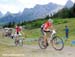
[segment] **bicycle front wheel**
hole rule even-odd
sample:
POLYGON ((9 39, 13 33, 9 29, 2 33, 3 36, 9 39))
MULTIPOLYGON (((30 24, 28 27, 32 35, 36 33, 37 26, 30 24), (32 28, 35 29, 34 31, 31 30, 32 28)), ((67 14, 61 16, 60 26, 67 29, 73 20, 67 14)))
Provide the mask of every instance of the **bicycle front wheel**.
POLYGON ((63 49, 64 47, 64 43, 62 39, 57 36, 55 36, 52 40, 51 42, 53 47, 55 50, 59 50, 59 51, 63 49))
POLYGON ((23 46, 23 39, 19 39, 19 45, 22 46, 23 46))

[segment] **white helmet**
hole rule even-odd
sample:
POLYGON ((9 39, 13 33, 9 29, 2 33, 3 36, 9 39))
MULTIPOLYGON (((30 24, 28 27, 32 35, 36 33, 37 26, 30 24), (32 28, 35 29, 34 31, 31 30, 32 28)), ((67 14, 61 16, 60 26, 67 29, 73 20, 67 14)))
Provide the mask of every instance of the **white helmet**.
POLYGON ((53 20, 52 19, 48 19, 49 22, 53 23, 53 20))

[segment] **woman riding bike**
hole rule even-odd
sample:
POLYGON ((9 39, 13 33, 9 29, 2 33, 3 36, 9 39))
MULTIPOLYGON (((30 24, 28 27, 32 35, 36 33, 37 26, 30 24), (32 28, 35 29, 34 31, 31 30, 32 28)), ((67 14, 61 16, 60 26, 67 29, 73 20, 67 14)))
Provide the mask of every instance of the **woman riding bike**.
POLYGON ((19 36, 22 34, 20 33, 22 29, 20 26, 16 25, 16 29, 15 27, 16 33, 16 37, 15 41, 16 45, 17 45, 19 41, 19 36))
POLYGON ((47 40, 47 32, 51 32, 51 31, 53 28, 53 21, 54 20, 50 19, 48 21, 43 24, 42 23, 41 30, 41 31, 44 37, 44 46, 48 45, 47 40))

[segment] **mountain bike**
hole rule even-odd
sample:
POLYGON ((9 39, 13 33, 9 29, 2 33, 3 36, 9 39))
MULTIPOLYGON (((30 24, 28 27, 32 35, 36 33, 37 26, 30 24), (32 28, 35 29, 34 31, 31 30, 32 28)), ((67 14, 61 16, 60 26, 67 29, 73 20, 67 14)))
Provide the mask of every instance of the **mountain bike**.
POLYGON ((46 42, 47 42, 45 47, 44 44, 44 37, 40 37, 38 41, 39 47, 42 49, 46 49, 48 46, 50 42, 52 46, 55 50, 62 50, 64 47, 64 43, 62 39, 60 37, 56 36, 56 32, 57 31, 53 30, 49 33, 51 33, 51 35, 46 42))
POLYGON ((18 46, 23 46, 23 42, 24 38, 20 36, 23 36, 21 35, 15 35, 15 41, 14 42, 16 46, 20 45, 18 46), (16 39, 16 37, 17 37, 17 38, 16 39))

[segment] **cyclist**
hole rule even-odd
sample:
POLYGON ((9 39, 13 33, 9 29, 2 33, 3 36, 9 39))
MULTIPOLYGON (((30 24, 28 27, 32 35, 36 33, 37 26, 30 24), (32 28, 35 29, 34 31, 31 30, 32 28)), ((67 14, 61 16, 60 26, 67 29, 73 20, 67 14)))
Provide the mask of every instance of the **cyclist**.
POLYGON ((20 26, 17 25, 16 27, 16 31, 17 35, 19 34, 21 30, 20 26))
POLYGON ((18 37, 22 34, 20 33, 22 29, 21 26, 17 25, 16 26, 15 30, 16 28, 16 36, 15 34, 16 38, 15 41, 16 39, 16 45, 17 45, 19 40, 18 37))
POLYGON ((51 32, 51 29, 53 29, 53 21, 54 20, 50 19, 48 21, 41 25, 41 31, 44 37, 44 46, 48 45, 47 40, 47 32, 51 32))

